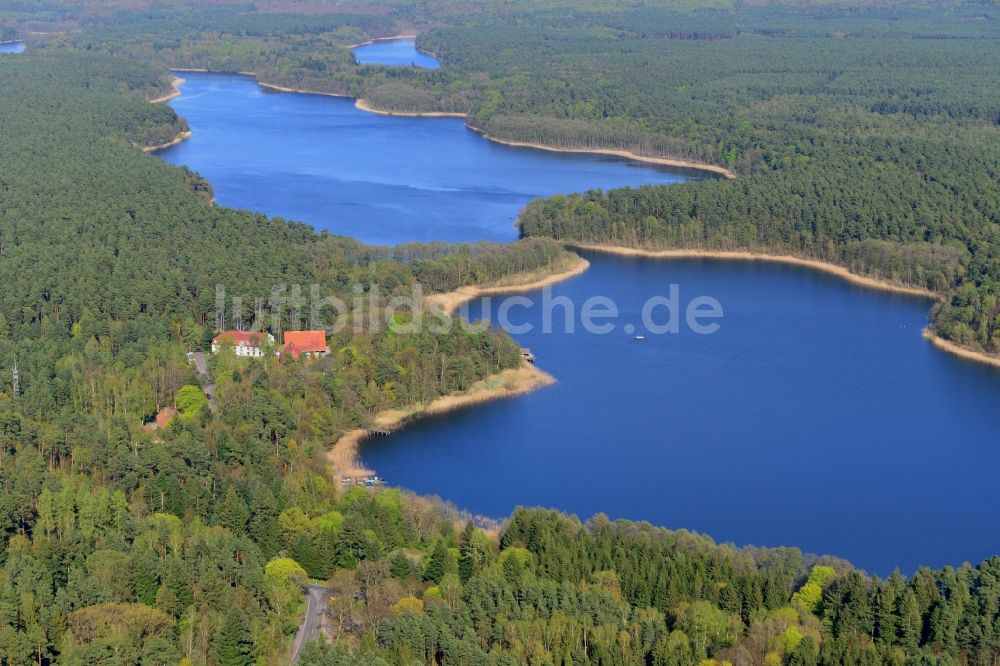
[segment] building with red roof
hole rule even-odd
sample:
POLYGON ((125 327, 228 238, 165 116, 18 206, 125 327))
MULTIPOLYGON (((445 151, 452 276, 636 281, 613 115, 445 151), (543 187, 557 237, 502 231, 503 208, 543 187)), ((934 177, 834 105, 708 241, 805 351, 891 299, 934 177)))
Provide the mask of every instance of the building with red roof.
POLYGON ((319 330, 311 331, 285 331, 284 336, 284 342, 283 351, 294 358, 298 358, 303 355, 310 357, 324 356, 329 354, 325 331, 319 330))
POLYGON ((264 353, 264 348, 267 344, 274 345, 275 339, 270 333, 238 331, 225 331, 216 336, 212 342, 211 349, 213 354, 217 353, 224 347, 232 347, 236 355, 242 357, 261 357, 264 353))

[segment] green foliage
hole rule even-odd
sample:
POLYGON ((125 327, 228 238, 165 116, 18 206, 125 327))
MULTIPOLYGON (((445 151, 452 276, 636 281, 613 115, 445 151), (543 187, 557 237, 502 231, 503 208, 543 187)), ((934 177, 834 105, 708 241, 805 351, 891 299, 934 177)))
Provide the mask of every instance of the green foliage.
POLYGON ((248 666, 254 662, 254 644, 248 620, 245 613, 240 608, 233 608, 226 614, 224 622, 215 638, 214 645, 216 653, 220 666, 248 666))
POLYGON ((811 571, 807 580, 797 592, 792 597, 793 601, 800 602, 807 611, 811 612, 815 612, 819 606, 823 594, 823 590, 835 576, 836 572, 832 567, 817 565, 811 571))
POLYGON ((175 404, 179 412, 179 418, 185 422, 198 422, 204 409, 208 406, 209 402, 201 388, 191 385, 185 385, 178 390, 175 399, 175 404))
POLYGON ((212 366, 218 408, 211 411, 184 354, 211 339, 216 283, 243 299, 245 323, 275 283, 319 284, 325 293, 344 296, 353 282, 369 285, 383 296, 403 295, 417 282, 433 293, 560 268, 573 259, 561 242, 788 252, 840 263, 857 272, 948 294, 934 314, 935 330, 968 347, 999 350, 997 237, 998 97, 994 20, 973 20, 986 5, 785 8, 723 3, 524 0, 443 5, 401 1, 313 16, 259 12, 250 6, 17 3, 0 11, 3 35, 48 22, 73 29, 0 64, 0 359, 20 359, 23 393, 0 392, 0 663, 146 663, 241 664, 279 662, 298 619, 305 576, 331 580, 329 625, 339 645, 306 645, 301 664, 617 664, 776 663, 815 664, 992 663, 997 660, 1000 560, 880 580, 785 549, 734 549, 693 534, 597 517, 586 523, 554 512, 519 510, 495 540, 471 524, 456 534, 456 513, 428 499, 356 488, 339 497, 340 480, 327 478, 324 446, 384 409, 429 401, 520 362, 516 344, 498 333, 399 336, 385 330, 343 331, 330 340, 335 355, 306 365, 222 356, 212 366), (531 204, 520 218, 526 239, 512 244, 366 246, 288 222, 211 205, 211 187, 200 176, 144 155, 137 147, 163 143, 187 128, 171 109, 143 101, 167 92, 166 79, 153 63, 255 71, 272 83, 359 95, 386 109, 469 112, 471 124, 503 138, 578 148, 617 148, 728 165, 740 178, 558 197, 531 204), (343 44, 430 23, 420 41, 447 65, 436 72, 356 66, 343 44), (175 426, 150 436, 140 425, 171 402, 182 412, 175 426))

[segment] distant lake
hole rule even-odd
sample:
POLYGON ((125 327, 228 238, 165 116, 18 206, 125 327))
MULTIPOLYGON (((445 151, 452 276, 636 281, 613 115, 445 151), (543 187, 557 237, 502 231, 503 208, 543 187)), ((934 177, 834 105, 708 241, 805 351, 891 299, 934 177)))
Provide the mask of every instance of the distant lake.
MULTIPOLYGON (((587 517, 597 512, 707 533, 718 540, 769 546, 790 545, 843 557, 879 573, 980 560, 1000 552, 1000 450, 995 413, 1000 400, 1000 372, 941 353, 921 338, 928 301, 870 291, 800 268, 763 264, 693 260, 663 262, 592 255, 590 271, 552 290, 578 304, 597 294, 613 297, 622 314, 611 335, 528 333, 516 336, 560 382, 553 388, 431 419, 365 446, 362 457, 392 483, 444 497, 475 513, 504 517, 518 504, 552 506, 587 517), (641 341, 623 331, 624 323, 638 324, 640 306, 651 295, 667 295, 671 282, 680 285, 682 302, 699 295, 714 296, 725 309, 721 330, 713 335, 648 335, 641 341)), ((460 120, 386 117, 355 110, 352 100, 312 95, 266 93, 246 76, 183 73, 182 95, 169 103, 190 122, 194 137, 160 154, 165 160, 193 167, 211 180, 220 203, 284 216, 369 242, 512 240, 514 216, 528 199, 551 193, 685 180, 687 175, 616 160, 499 146, 465 129, 460 120)), ((538 324, 539 310, 517 310, 516 320, 538 324)))
POLYGON ((390 117, 357 110, 352 99, 316 95, 267 92, 248 76, 180 72, 182 94, 169 102, 194 130, 191 138, 157 154, 168 162, 188 165, 212 181, 218 203, 309 222, 319 228, 379 245, 413 241, 508 241, 516 238, 515 219, 521 208, 533 198, 594 187, 608 188, 649 183, 676 183, 687 178, 682 171, 660 170, 617 159, 509 147, 490 142, 465 127, 463 119, 390 117))
POLYGON ((397 38, 399 39, 380 40, 359 46, 352 49, 356 60, 359 64, 376 64, 390 66, 415 66, 428 69, 439 69, 439 61, 431 55, 417 50, 414 38, 397 38))
POLYGON ((0 54, 21 53, 25 50, 25 46, 24 42, 18 41, 14 41, 12 42, 6 42, 0 43, 0 54))

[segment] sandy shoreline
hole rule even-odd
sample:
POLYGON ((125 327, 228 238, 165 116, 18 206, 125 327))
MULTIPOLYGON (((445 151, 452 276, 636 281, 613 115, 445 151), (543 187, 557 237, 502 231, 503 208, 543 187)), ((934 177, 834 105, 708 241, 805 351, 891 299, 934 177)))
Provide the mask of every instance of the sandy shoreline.
POLYGON ((171 82, 172 92, 157 98, 149 100, 149 103, 156 104, 164 103, 180 95, 181 94, 179 86, 184 83, 184 79, 176 76, 171 76, 171 82))
POLYGON ((185 130, 180 133, 170 141, 160 145, 143 147, 142 150, 147 153, 152 153, 178 144, 188 139, 193 133, 189 130, 185 130))
POLYGON ((438 118, 446 117, 449 118, 466 118, 467 114, 459 112, 415 112, 387 111, 378 109, 371 106, 363 99, 357 98, 355 103, 355 107, 363 111, 380 115, 388 116, 411 117, 438 118))
POLYGON ((368 40, 360 43, 348 45, 346 48, 352 49, 373 44, 378 42, 398 40, 399 39, 417 39, 417 34, 400 34, 394 36, 374 38, 368 40))
POLYGON ((940 300, 941 294, 923 288, 901 285, 890 281, 858 275, 841 266, 823 261, 798 257, 791 255, 776 255, 746 251, 720 251, 679 249, 675 250, 647 250, 618 246, 610 246, 575 243, 567 243, 568 247, 623 256, 632 256, 665 259, 700 258, 747 261, 760 261, 800 266, 836 276, 857 285, 879 290, 940 300))
MULTIPOLYGON (((479 382, 466 392, 438 397, 427 405, 416 405, 407 409, 386 411, 377 415, 372 426, 391 430, 398 429, 418 418, 447 412, 485 402, 517 396, 555 383, 555 378, 531 364, 524 361, 520 367, 507 370, 479 382)), ((367 429, 358 429, 347 432, 339 438, 327 455, 328 464, 335 479, 364 477, 374 474, 373 470, 366 468, 360 460, 358 453, 360 443, 370 435, 367 429)))
POLYGON ((924 328, 923 337, 940 350, 947 352, 967 360, 983 363, 1000 369, 1000 357, 963 347, 938 336, 928 328, 924 328))
POLYGON ((257 82, 260 87, 279 92, 307 94, 344 98, 350 98, 350 95, 328 92, 322 92, 299 89, 263 82, 259 80, 257 82))
POLYGON ((692 169, 714 173, 729 179, 736 179, 735 173, 726 168, 710 164, 678 159, 650 157, 624 150, 593 148, 562 148, 536 143, 513 141, 492 136, 483 130, 467 124, 469 129, 494 142, 508 146, 530 148, 552 152, 601 155, 617 157, 639 162, 657 165, 692 169))
POLYGON ((427 306, 450 316, 464 303, 482 296, 517 293, 535 290, 564 281, 581 274, 589 268, 590 263, 582 258, 577 258, 571 266, 558 272, 541 275, 537 273, 527 276, 524 281, 486 286, 465 286, 450 292, 429 295, 424 299, 427 306))

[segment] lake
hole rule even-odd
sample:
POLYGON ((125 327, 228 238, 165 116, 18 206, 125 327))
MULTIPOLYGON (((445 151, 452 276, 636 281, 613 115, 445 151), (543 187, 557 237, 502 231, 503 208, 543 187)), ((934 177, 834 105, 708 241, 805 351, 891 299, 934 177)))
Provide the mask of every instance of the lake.
POLYGON ((25 50, 25 43, 18 41, 14 41, 12 42, 6 42, 0 43, 0 54, 21 53, 25 50))
MULTIPOLYGON (((530 394, 420 421, 388 438, 373 438, 363 447, 363 461, 388 479, 422 493, 438 494, 479 515, 505 516, 517 505, 554 506, 586 517, 598 512, 707 533, 718 540, 760 545, 796 545, 810 552, 834 554, 881 574, 983 559, 1000 551, 1000 488, 994 478, 1000 461, 995 410, 1000 401, 1000 372, 940 352, 920 337, 929 305, 928 300, 861 289, 830 276, 783 265, 703 260, 664 261, 588 255, 593 265, 586 274, 555 286, 551 293, 580 305, 593 295, 605 295, 619 305, 619 325, 613 333, 597 335, 577 333, 541 333, 542 304, 511 314, 513 324, 531 323, 537 330, 515 337, 536 354, 538 366, 557 377, 559 384, 530 394), (647 297, 668 295, 670 283, 679 285, 682 305, 697 296, 713 296, 725 309, 720 329, 714 335, 646 333, 642 342, 623 330, 629 323, 642 333, 640 312, 647 297)), ((469 316, 480 318, 481 302, 471 305, 469 316)), ((493 298, 491 311, 495 317, 502 298, 493 298)))
POLYGON ((440 65, 436 58, 429 54, 424 53, 417 50, 414 38, 395 38, 391 39, 379 40, 352 48, 356 61, 360 64, 371 64, 391 66, 414 66, 429 69, 438 69, 440 65))
POLYGON ((189 122, 193 137, 157 154, 171 163, 189 165, 211 181, 218 203, 309 222, 321 229, 376 244, 440 240, 458 242, 486 240, 507 241, 517 238, 514 222, 519 210, 533 198, 590 187, 607 188, 648 183, 675 183, 685 179, 683 172, 652 169, 617 159, 509 147, 490 142, 465 127, 463 119, 390 117, 357 110, 352 99, 316 95, 267 92, 248 76, 183 72, 182 94, 169 104, 189 122))
MULTIPOLYGON (((477 514, 504 516, 518 504, 553 506, 586 517, 597 512, 707 533, 720 541, 770 546, 793 545, 812 552, 833 554, 880 573, 979 560, 1000 551, 1000 489, 993 478, 1000 461, 994 406, 1000 403, 1000 372, 941 353, 921 338, 928 301, 871 291, 793 266, 701 260, 658 261, 593 255, 591 271, 552 289, 578 304, 599 293, 613 299, 621 310, 617 330, 607 335, 532 332, 515 336, 560 383, 535 393, 419 422, 394 436, 366 444, 363 459, 393 483, 441 496, 477 514), (648 296, 669 294, 669 284, 678 284, 683 301, 710 295, 722 305, 726 316, 716 334, 647 335, 641 342, 627 332, 648 296)), ((351 100, 313 95, 265 93, 249 77, 187 73, 182 95, 170 102, 191 123, 193 138, 160 154, 167 160, 195 168, 213 182, 220 203, 282 215, 370 242, 510 240, 517 209, 534 196, 629 184, 681 182, 687 175, 614 160, 499 146, 465 129, 460 120, 385 117, 355 110, 351 100)), ((535 308, 516 311, 518 321, 537 324, 542 314, 535 308)))

